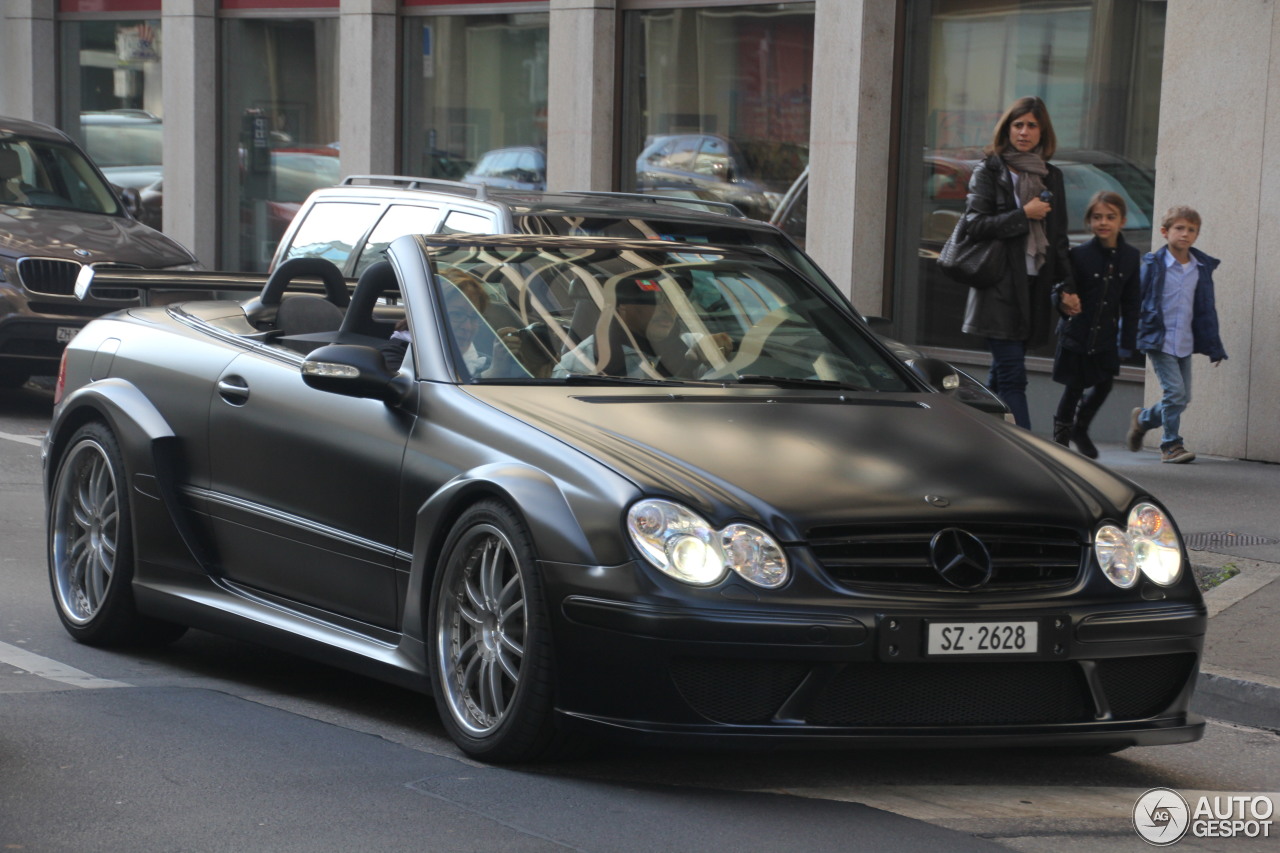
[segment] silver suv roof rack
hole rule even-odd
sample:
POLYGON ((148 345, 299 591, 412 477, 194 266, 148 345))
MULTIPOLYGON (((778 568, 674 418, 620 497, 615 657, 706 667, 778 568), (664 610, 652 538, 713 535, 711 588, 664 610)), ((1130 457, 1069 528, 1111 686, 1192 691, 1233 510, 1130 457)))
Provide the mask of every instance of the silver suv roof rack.
POLYGON ((736 206, 728 202, 655 194, 581 190, 559 193, 565 195, 602 197, 651 203, 676 205, 698 210, 732 216, 736 218, 746 218, 745 214, 736 206))
POLYGON ((460 194, 466 192, 478 200, 487 200, 488 187, 484 184, 423 177, 388 175, 352 175, 343 179, 340 185, 347 186, 357 185, 378 186, 389 186, 407 189, 441 190, 460 194))

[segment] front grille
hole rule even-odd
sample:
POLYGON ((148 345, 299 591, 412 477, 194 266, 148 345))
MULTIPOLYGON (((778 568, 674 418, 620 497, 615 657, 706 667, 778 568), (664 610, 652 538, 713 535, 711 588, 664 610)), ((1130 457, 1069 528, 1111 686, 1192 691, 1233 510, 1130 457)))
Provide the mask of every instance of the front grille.
POLYGON ((1093 719, 1093 706, 1087 684, 1078 665, 1072 662, 996 662, 988 663, 851 664, 842 670, 821 694, 808 716, 809 724, 825 726, 942 726, 1073 723, 1093 719))
MULTIPOLYGON (((29 292, 40 295, 63 296, 74 296, 76 280, 83 266, 78 262, 58 259, 35 258, 22 258, 16 264, 23 287, 29 292)), ((132 288, 95 288, 92 295, 95 300, 122 301, 136 301, 139 295, 137 290, 132 288)), ((137 265, 104 263, 93 265, 98 269, 139 269, 137 265)), ((64 308, 42 312, 45 313, 73 313, 64 308)), ((88 311, 88 315, 101 314, 101 309, 88 311)))
MULTIPOLYGON (((904 524, 896 525, 827 527, 810 530, 807 539, 817 560, 836 581, 854 588, 931 592, 962 592, 943 580, 930 563, 930 542, 943 527, 927 524, 904 524)), ((981 540, 993 560, 993 577, 978 592, 1010 592, 1070 585, 1077 579, 1087 550, 1077 533, 1069 529, 1030 525, 973 525, 957 525, 981 540)))
POLYGON ((695 711, 713 721, 736 724, 761 724, 769 722, 776 712, 809 672, 809 665, 801 662, 709 659, 676 659, 671 666, 671 673, 679 691, 695 711))
POLYGON ((1138 719, 1150 717, 1163 712, 1177 697, 1191 676, 1196 660, 1194 653, 1178 654, 1098 660, 1097 671, 1114 717, 1120 719, 1138 719))
POLYGON ((16 263, 21 282, 25 289, 30 292, 50 295, 67 296, 74 295, 74 285, 82 265, 75 261, 39 258, 22 258, 16 263))
POLYGON ((932 661, 900 663, 860 662, 837 667, 813 662, 692 658, 673 660, 670 673, 681 694, 693 710, 714 722, 742 725, 768 725, 786 705, 786 716, 816 727, 849 728, 952 727, 1018 725, 1066 725, 1096 721, 1099 705, 1110 705, 1112 721, 1143 720, 1164 712, 1177 698, 1193 674, 1196 658, 1193 653, 1097 660, 1098 685, 1105 695, 1096 702, 1083 666, 1077 661, 932 661))

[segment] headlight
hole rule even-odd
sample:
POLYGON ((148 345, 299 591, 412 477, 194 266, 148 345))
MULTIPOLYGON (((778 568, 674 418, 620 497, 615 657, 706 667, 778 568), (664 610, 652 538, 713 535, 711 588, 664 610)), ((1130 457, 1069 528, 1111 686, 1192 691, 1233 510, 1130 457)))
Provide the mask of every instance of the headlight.
POLYGON ((651 499, 641 501, 632 506, 627 515, 627 527, 633 541, 647 560, 660 570, 681 581, 700 586, 708 586, 719 582, 732 570, 754 585, 768 588, 780 587, 788 578, 788 565, 782 549, 768 533, 752 525, 736 523, 718 531, 691 510, 669 501, 651 499))
POLYGON ((1171 586, 1179 579, 1182 567, 1181 544, 1170 519, 1161 509, 1149 503, 1138 503, 1130 511, 1125 529, 1109 522, 1100 526, 1095 535, 1094 550, 1103 572, 1117 587, 1126 588, 1132 587, 1140 574, 1144 574, 1153 582, 1162 586, 1171 586))

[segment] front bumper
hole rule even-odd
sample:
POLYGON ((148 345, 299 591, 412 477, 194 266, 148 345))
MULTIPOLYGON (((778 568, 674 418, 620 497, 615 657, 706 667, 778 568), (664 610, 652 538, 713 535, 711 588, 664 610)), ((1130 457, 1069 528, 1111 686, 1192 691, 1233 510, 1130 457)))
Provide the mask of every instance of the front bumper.
POLYGON ((867 746, 1122 746, 1188 742, 1201 738, 1204 723, 1186 710, 1197 676, 1207 616, 1201 602, 1123 602, 1103 605, 1037 601, 1024 606, 961 610, 903 602, 853 603, 843 607, 685 606, 670 602, 619 600, 595 591, 572 590, 549 582, 560 683, 559 708, 564 716, 605 729, 719 743, 750 741, 833 743, 867 746), (1034 622, 1038 627, 1035 652, 929 655, 926 638, 930 622, 960 623, 977 621, 1034 622))

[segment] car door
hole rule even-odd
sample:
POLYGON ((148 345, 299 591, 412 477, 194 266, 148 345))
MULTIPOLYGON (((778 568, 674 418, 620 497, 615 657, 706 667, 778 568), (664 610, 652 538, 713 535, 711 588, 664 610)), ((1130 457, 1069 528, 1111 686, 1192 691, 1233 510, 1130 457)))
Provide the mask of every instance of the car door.
POLYGON ((401 467, 413 417, 408 411, 375 401, 341 396, 310 388, 302 382, 299 356, 265 347, 238 357, 222 371, 211 409, 209 446, 211 465, 210 511, 221 568, 226 578, 248 587, 364 623, 394 629, 397 619, 397 575, 409 565, 397 542, 401 467))

